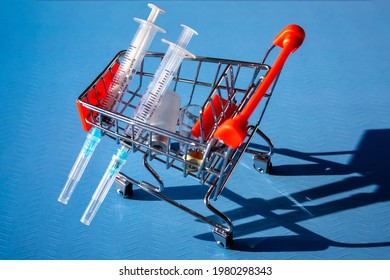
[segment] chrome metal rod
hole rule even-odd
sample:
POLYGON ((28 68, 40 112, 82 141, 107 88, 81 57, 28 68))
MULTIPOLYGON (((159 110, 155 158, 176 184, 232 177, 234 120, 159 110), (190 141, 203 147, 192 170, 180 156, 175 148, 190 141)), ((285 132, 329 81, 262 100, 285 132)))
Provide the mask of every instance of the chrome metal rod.
POLYGON ((213 213, 217 215, 224 221, 228 224, 228 228, 210 219, 187 207, 174 200, 167 197, 160 192, 156 191, 157 187, 150 188, 150 186, 146 186, 143 182, 139 182, 121 172, 118 173, 117 179, 122 185, 126 185, 130 183, 139 187, 143 190, 147 192, 155 197, 165 201, 174 206, 190 214, 200 220, 212 226, 223 230, 229 233, 232 232, 233 228, 232 224, 229 218, 228 218, 223 214, 217 210, 210 204, 209 199, 211 194, 213 190, 209 190, 206 194, 205 198, 205 202, 208 209, 210 209, 213 213))

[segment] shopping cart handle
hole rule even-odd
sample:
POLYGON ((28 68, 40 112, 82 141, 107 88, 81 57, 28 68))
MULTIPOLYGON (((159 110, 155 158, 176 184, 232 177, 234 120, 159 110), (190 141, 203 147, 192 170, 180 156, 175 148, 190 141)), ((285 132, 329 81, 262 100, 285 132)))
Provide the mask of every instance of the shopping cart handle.
POLYGON ((294 24, 292 24, 287 26, 274 38, 273 44, 282 48, 287 44, 291 44, 291 49, 290 53, 294 52, 300 47, 303 42, 305 37, 305 33, 302 27, 299 26, 294 24))
POLYGON ((305 35, 304 29, 297 25, 288 25, 277 35, 273 41, 274 45, 281 47, 282 49, 273 65, 255 92, 240 113, 236 115, 233 119, 229 119, 222 123, 217 129, 214 135, 215 138, 234 149, 238 148, 244 141, 247 135, 248 120, 265 94, 280 72, 289 55, 298 49, 303 42, 305 35))

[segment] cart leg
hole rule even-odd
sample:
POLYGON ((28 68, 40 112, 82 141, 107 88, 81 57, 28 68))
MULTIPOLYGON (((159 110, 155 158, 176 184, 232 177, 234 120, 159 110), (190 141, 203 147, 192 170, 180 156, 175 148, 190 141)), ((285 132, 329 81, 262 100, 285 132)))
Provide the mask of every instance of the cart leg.
MULTIPOLYGON (((274 151, 274 146, 270 138, 256 126, 249 126, 248 128, 248 132, 251 130, 256 132, 261 138, 263 138, 268 145, 269 150, 268 152, 264 152, 247 148, 246 152, 253 154, 254 154, 253 159, 253 165, 256 170, 261 173, 270 173, 272 167, 271 158, 272 155, 274 151)), ((249 143, 253 136, 253 132, 249 141, 249 143)))
POLYGON ((232 236, 233 229, 233 225, 230 219, 224 214, 211 205, 210 200, 210 195, 215 191, 216 185, 212 185, 208 190, 204 198, 204 203, 209 210, 219 217, 227 226, 223 226, 221 223, 217 223, 211 220, 207 221, 209 224, 215 226, 212 232, 214 236, 216 243, 223 248, 227 249, 232 248, 233 244, 233 234, 232 236))

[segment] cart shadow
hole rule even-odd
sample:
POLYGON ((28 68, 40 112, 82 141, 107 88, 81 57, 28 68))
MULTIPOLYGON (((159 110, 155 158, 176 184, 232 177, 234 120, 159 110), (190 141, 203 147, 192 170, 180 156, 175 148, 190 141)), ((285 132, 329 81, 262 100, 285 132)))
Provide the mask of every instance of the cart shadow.
MULTIPOLYGON (((272 174, 278 176, 296 176, 327 175, 344 174, 343 179, 339 181, 309 189, 267 200, 257 198, 247 199, 226 188, 222 195, 226 198, 238 204, 240 207, 224 213, 234 221, 244 219, 248 217, 260 217, 260 219, 237 225, 234 230, 234 250, 258 252, 301 251, 317 251, 324 250, 330 247, 359 248, 390 246, 390 242, 366 243, 352 244, 333 241, 305 228, 297 223, 334 213, 383 202, 390 201, 390 179, 387 162, 390 157, 390 129, 383 130, 369 130, 365 132, 356 151, 346 152, 318 153, 303 153, 286 149, 276 149, 274 152, 311 162, 309 164, 290 166, 278 166, 272 169, 272 174), (280 227, 285 228, 289 235, 283 236, 268 236, 245 238, 244 236, 251 235, 274 229, 280 227), (349 163, 345 165, 323 159, 324 156, 341 154, 352 153, 352 158, 349 163), (373 191, 359 190, 369 186, 375 186, 373 191), (343 198, 333 198, 334 195, 341 195, 345 193, 343 198), (306 202, 309 206, 301 206, 306 202), (316 158, 321 155, 322 159, 316 158)), ((214 240, 210 234, 202 234, 195 237, 205 240, 214 240)))

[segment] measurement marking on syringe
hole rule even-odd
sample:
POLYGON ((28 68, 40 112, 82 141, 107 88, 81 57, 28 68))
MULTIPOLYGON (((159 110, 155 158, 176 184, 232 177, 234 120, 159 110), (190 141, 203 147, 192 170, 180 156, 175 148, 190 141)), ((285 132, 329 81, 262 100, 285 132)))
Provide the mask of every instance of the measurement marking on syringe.
MULTIPOLYGON (((192 35, 197 33, 195 31, 183 25, 184 29, 178 40, 178 48, 171 47, 171 42, 166 54, 165 55, 147 88, 146 92, 143 96, 138 105, 133 113, 132 118, 148 123, 152 115, 153 115, 168 87, 173 78, 174 74, 180 65, 186 53, 181 49, 186 46, 192 35)), ((125 130, 125 134, 136 139, 142 134, 143 129, 139 129, 136 127, 129 126, 125 130)))
MULTIPOLYGON (((117 75, 115 75, 113 83, 110 87, 109 92, 107 96, 102 103, 104 109, 113 110, 115 111, 117 105, 121 102, 123 95, 126 91, 129 84, 133 78, 133 76, 136 72, 136 66, 137 60, 134 58, 130 58, 134 56, 134 53, 128 52, 125 56, 118 70, 117 75)), ((128 48, 131 51, 137 48, 132 46, 128 48)))

